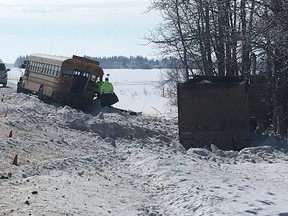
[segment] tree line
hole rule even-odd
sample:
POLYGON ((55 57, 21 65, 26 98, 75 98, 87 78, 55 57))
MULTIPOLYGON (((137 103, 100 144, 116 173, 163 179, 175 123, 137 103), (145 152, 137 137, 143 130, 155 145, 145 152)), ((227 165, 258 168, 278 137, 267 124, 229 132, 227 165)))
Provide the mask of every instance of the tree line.
POLYGON ((83 56, 100 62, 101 67, 105 69, 143 69, 166 68, 170 67, 171 63, 171 58, 164 58, 160 60, 150 59, 146 58, 148 57, 138 56, 134 57, 134 56, 127 57, 123 56, 102 57, 97 57, 83 56))
POLYGON ((288 0, 268 0, 264 1, 254 0, 152 0, 151 5, 149 9, 159 11, 163 19, 159 25, 150 36, 148 40, 159 48, 163 57, 173 57, 180 61, 182 65, 175 65, 174 70, 171 70, 167 80, 185 81, 195 74, 213 76, 243 76, 249 78, 252 76, 260 76, 265 77, 266 90, 269 90, 269 97, 265 98, 269 116, 271 116, 270 121, 273 126, 274 133, 279 134, 283 137, 287 138, 288 114, 288 15, 288 0), (195 70, 195 62, 197 65, 198 70, 195 70))
MULTIPOLYGON (((127 57, 123 56, 101 57, 99 57, 83 56, 90 59, 95 60, 100 62, 100 66, 104 69, 153 69, 157 68, 159 69, 164 68, 168 68, 171 66, 172 62, 176 62, 174 61, 176 60, 171 57, 158 60, 152 59, 148 59, 147 57, 139 56, 134 57, 134 56, 127 57)), ((15 67, 19 67, 24 61, 28 59, 28 55, 21 55, 15 60, 14 65, 15 67)))

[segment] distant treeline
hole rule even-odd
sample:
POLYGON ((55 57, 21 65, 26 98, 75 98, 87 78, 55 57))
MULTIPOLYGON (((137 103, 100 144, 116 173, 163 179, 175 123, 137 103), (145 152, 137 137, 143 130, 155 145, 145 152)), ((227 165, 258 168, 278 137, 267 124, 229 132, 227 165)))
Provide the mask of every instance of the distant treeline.
MULTIPOLYGON (((134 56, 126 57, 122 56, 104 57, 98 57, 84 56, 84 57, 99 61, 100 62, 100 66, 105 69, 146 69, 163 68, 167 68, 171 67, 171 64, 172 60, 170 59, 165 59, 167 58, 160 60, 149 59, 146 57, 139 56, 133 57, 134 56)), ((15 67, 19 67, 27 58, 28 60, 28 55, 24 56, 19 56, 16 60, 14 64, 15 67)))
POLYGON ((133 57, 134 56, 126 57, 122 56, 104 57, 96 57, 84 56, 86 57, 95 60, 99 61, 102 68, 107 69, 144 69, 163 68, 167 68, 169 67, 171 62, 169 59, 165 59, 159 60, 149 59, 146 57, 139 56, 133 57))

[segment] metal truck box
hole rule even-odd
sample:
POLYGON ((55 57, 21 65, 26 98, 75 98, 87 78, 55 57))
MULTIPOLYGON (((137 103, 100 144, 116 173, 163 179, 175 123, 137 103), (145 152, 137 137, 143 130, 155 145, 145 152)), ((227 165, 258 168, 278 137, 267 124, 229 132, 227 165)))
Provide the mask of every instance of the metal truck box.
POLYGON ((178 115, 179 137, 180 142, 186 149, 198 147, 208 147, 212 144, 223 150, 239 150, 250 145, 250 129, 248 103, 248 82, 242 77, 196 76, 184 83, 179 83, 177 87, 178 101, 178 115))

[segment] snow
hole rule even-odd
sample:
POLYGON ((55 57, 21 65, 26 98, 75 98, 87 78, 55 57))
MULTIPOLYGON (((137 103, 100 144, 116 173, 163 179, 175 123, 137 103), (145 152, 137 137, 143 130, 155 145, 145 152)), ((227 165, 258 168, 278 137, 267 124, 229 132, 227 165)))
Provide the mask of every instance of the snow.
POLYGON ((109 79, 115 87, 115 93, 122 99, 116 105, 115 103, 115 107, 126 109, 133 109, 137 112, 143 112, 147 114, 168 115, 174 112, 167 106, 168 100, 167 98, 160 97, 161 91, 158 86, 158 83, 165 70, 154 69, 150 70, 132 70, 128 70, 107 69, 103 72, 105 73, 104 78, 109 74, 109 79))
POLYGON ((0 135, 1 139, 0 144, 0 215, 82 215, 161 216, 244 215, 269 215, 288 216, 288 186, 287 182, 288 172, 288 150, 286 142, 274 137, 255 135, 253 139, 253 146, 239 151, 223 151, 212 145, 210 150, 199 148, 186 150, 178 143, 178 134, 177 115, 165 111, 167 100, 162 99, 155 89, 160 71, 107 70, 120 100, 114 107, 126 108, 142 113, 141 115, 133 116, 106 108, 95 114, 89 114, 73 109, 68 106, 56 107, 38 100, 35 95, 16 94, 16 84, 21 72, 13 67, 9 74, 8 88, 0 88, 0 135), (10 163, 17 154, 19 167, 10 163), (12 137, 7 136, 11 132, 12 137), (154 100, 149 102, 150 97, 154 100))

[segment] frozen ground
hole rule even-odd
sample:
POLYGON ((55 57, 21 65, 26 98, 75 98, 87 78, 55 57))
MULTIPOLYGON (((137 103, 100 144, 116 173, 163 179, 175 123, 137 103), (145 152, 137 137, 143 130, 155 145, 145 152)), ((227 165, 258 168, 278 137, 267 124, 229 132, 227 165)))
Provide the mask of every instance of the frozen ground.
MULTIPOLYGON (((120 70, 109 78, 115 82, 116 91, 120 99, 118 106, 124 108, 120 102, 124 100, 129 109, 143 112, 142 116, 132 116, 105 108, 96 115, 79 112, 67 106, 57 108, 39 101, 35 95, 16 94, 16 83, 19 72, 13 68, 9 76, 8 88, 0 88, 0 162, 0 215, 56 215, 69 215, 156 216, 172 216, 233 215, 288 216, 288 166, 287 143, 271 137, 254 137, 254 147, 246 148, 239 152, 233 151, 222 151, 212 146, 213 151, 197 149, 184 150, 177 140, 178 133, 177 118, 167 114, 163 108, 166 102, 160 98, 153 105, 148 102, 146 106, 147 95, 156 98, 158 94, 150 90, 159 76, 147 81, 144 87, 140 75, 134 77, 135 81, 133 86, 128 80, 121 81, 119 77, 125 77, 120 70), (19 167, 10 163, 17 154, 19 167)), ((130 77, 136 75, 135 71, 126 71, 130 77)))

